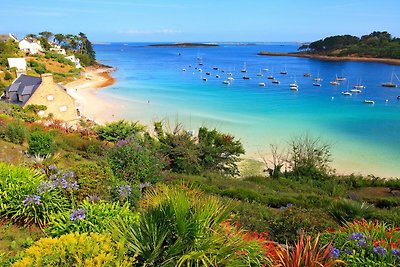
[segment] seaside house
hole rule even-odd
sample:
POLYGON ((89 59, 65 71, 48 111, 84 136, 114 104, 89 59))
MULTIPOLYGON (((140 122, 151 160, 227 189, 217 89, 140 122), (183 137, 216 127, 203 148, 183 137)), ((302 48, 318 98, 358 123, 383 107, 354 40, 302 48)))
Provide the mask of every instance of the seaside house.
POLYGON ((31 76, 22 74, 10 86, 5 89, 4 101, 25 107, 31 104, 48 106, 46 111, 39 111, 38 115, 44 117, 52 114, 54 118, 68 122, 73 123, 78 119, 78 115, 74 99, 67 93, 65 88, 58 84, 54 83, 52 74, 43 74, 39 77, 31 76))
POLYGON ((19 46, 20 50, 28 54, 38 54, 38 53, 43 51, 43 49, 41 45, 40 46, 40 41, 39 41, 34 38, 25 38, 19 42, 19 46))
POLYGON ((73 62, 74 63, 76 68, 81 68, 81 66, 79 58, 77 58, 73 55, 65 57, 64 58, 69 60, 73 62))
POLYGON ((14 35, 10 34, 0 34, 0 40, 1 42, 5 42, 9 40, 10 39, 14 40, 14 41, 18 42, 18 40, 14 35))
POLYGON ((62 55, 66 55, 66 53, 65 49, 61 48, 61 46, 56 44, 52 44, 52 48, 51 46, 50 51, 54 52, 55 53, 61 54, 62 55))

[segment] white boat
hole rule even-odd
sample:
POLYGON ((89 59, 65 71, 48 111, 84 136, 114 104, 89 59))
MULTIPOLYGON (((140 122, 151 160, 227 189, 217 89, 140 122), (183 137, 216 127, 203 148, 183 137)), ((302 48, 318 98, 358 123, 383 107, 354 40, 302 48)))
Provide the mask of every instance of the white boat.
POLYGON ((246 67, 246 63, 244 63, 244 65, 243 69, 241 69, 242 74, 243 73, 246 73, 247 71, 246 67))
POLYGON ((245 80, 250 80, 251 78, 250 77, 245 75, 246 76, 241 77, 245 80))
POLYGON ((268 68, 264 68, 263 71, 269 71, 269 69, 268 68))
POLYGON ((390 87, 394 88, 397 87, 397 84, 393 83, 393 77, 396 76, 397 80, 399 80, 400 81, 397 76, 394 72, 392 72, 391 79, 391 81, 390 82, 382 83, 382 87, 390 87))
POLYGON ((313 75, 310 73, 306 73, 302 75, 305 77, 311 77, 313 75))
POLYGON ((315 82, 317 83, 313 83, 313 86, 321 87, 322 86, 321 83, 315 82))
POLYGON ((340 93, 345 96, 352 96, 352 93, 347 91, 340 93))
POLYGON ((341 84, 336 80, 337 81, 331 81, 330 83, 331 85, 335 85, 336 86, 341 84))
POLYGON ((263 82, 261 82, 260 81, 259 86, 265 86, 267 85, 263 82))
POLYGON ((216 74, 218 75, 215 75, 216 78, 220 78, 220 75, 216 74))
POLYGON ((285 64, 285 69, 284 70, 279 73, 285 75, 288 73, 286 69, 286 65, 285 64))
POLYGON ((352 87, 355 89, 365 89, 366 87, 365 86, 361 84, 361 78, 357 83, 357 84, 352 87))
POLYGON ((227 80, 225 80, 221 83, 228 85, 231 83, 227 80))
POLYGON ((298 91, 298 86, 290 86, 290 90, 294 91, 298 91))
POLYGON ((199 68, 198 71, 201 72, 202 72, 202 69, 199 68))
POLYGON ((375 101, 371 100, 364 100, 363 103, 370 104, 375 104, 375 101))
POLYGON ((267 79, 273 79, 275 78, 271 75, 267 76, 267 79))
POLYGON ((233 77, 229 77, 228 76, 227 80, 231 81, 235 79, 233 77))
POLYGON ((182 71, 185 72, 186 70, 187 69, 183 68, 182 71))
POLYGON ((363 92, 359 89, 351 89, 350 92, 353 93, 360 93, 363 92))
POLYGON ((263 75, 263 72, 262 74, 261 69, 256 75, 260 77, 264 76, 263 75))

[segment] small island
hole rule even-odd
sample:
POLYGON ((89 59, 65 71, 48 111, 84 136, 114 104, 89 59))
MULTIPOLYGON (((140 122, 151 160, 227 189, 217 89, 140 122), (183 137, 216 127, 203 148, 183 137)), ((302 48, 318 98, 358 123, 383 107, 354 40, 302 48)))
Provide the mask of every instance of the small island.
POLYGON ((171 43, 153 44, 147 46, 152 47, 179 47, 183 48, 200 47, 218 47, 219 45, 215 43, 190 43, 184 42, 186 43, 171 43))
POLYGON ((258 55, 267 56, 290 56, 310 58, 322 60, 337 61, 358 61, 377 62, 396 65, 400 65, 400 38, 393 37, 387 32, 376 32, 376 31, 368 35, 365 35, 360 38, 355 36, 347 35, 341 35, 333 36, 306 44, 302 45, 298 48, 299 52, 283 53, 279 53, 263 51, 259 52, 258 55))

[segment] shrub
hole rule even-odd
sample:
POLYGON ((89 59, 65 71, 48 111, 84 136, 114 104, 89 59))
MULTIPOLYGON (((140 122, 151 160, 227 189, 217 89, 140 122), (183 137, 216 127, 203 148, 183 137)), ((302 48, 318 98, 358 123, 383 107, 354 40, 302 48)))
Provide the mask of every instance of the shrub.
POLYGON ((120 140, 131 138, 136 136, 144 131, 144 126, 141 125, 136 122, 135 123, 129 122, 122 120, 119 121, 110 123, 109 123, 104 126, 98 126, 97 130, 96 130, 99 137, 102 140, 113 142, 120 140))
POLYGON ((80 233, 91 232, 102 233, 106 232, 109 226, 113 223, 125 223, 131 225, 137 222, 138 213, 130 211, 128 202, 121 207, 118 202, 108 203, 101 200, 96 202, 95 195, 90 200, 86 200, 79 205, 76 209, 57 214, 53 216, 48 228, 44 231, 52 237, 75 232, 80 233))
POLYGON ((27 131, 25 126, 20 123, 16 122, 12 122, 8 124, 6 131, 6 136, 9 141, 16 144, 21 144, 25 141, 26 137, 26 133, 27 131))
POLYGON ((361 203, 354 201, 343 199, 344 200, 335 201, 328 210, 333 217, 333 218, 339 222, 343 223, 348 221, 352 221, 355 219, 361 219, 363 218, 368 219, 372 217, 373 211, 373 207, 365 202, 361 203))
POLYGON ((156 182, 160 180, 164 177, 163 171, 166 165, 165 160, 155 152, 146 147, 141 145, 138 141, 132 140, 120 140, 115 146, 115 147, 109 150, 106 157, 115 176, 131 183, 148 182, 156 182))
POLYGON ((8 80, 12 79, 12 78, 11 74, 7 71, 5 71, 4 74, 4 80, 8 80))
POLYGON ((36 131, 32 133, 31 133, 28 139, 29 148, 28 149, 28 153, 32 155, 36 155, 45 156, 52 153, 54 149, 53 141, 53 137, 48 133, 40 131, 36 131))
POLYGON ((127 257, 122 241, 114 243, 109 236, 103 234, 89 233, 85 233, 81 234, 77 233, 73 233, 56 238, 43 238, 35 242, 32 247, 28 248, 23 254, 22 258, 11 266, 16 267, 47 266, 74 266, 79 267, 110 266, 134 266, 134 258, 127 257))
POLYGON ((50 187, 46 188, 46 190, 40 190, 40 186, 44 181, 45 176, 36 172, 30 170, 24 167, 17 167, 0 163, 0 193, 0 217, 4 218, 5 217, 17 222, 22 222, 27 224, 34 223, 42 226, 48 223, 52 214, 65 211, 68 208, 69 204, 58 189, 50 187))

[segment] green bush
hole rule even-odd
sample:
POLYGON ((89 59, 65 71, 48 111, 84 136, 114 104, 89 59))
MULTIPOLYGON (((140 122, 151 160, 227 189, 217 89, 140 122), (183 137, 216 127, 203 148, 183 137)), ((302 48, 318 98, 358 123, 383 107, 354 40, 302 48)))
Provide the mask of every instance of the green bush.
POLYGON ((122 120, 119 121, 110 123, 109 123, 104 126, 99 126, 96 130, 98 135, 101 140, 107 140, 105 141, 115 142, 119 140, 122 140, 134 137, 141 133, 143 133, 145 127, 141 125, 136 122, 134 123, 122 120))
POLYGON ((56 238, 43 238, 37 241, 23 253, 21 259, 14 263, 12 267, 23 267, 44 266, 48 267, 59 266, 91 267, 100 266, 116 267, 123 266, 134 266, 134 257, 128 257, 122 241, 114 243, 109 236, 104 234, 90 233, 72 233, 56 238))
POLYGON ((4 74, 4 80, 11 80, 12 78, 11 74, 7 71, 5 71, 4 74))
POLYGON ((103 233, 108 231, 111 224, 115 223, 116 224, 123 223, 131 225, 135 224, 138 218, 138 213, 130 210, 128 202, 121 207, 118 202, 108 203, 104 201, 92 202, 85 200, 75 209, 54 215, 49 225, 46 229, 46 233, 54 237, 70 233, 91 233, 89 232, 103 233))
POLYGON ((113 148, 108 151, 106 157, 115 176, 131 183, 149 182, 154 183, 164 178, 164 170, 166 163, 164 159, 154 151, 153 151, 134 140, 120 140, 113 148))
POLYGON ((54 150, 54 146, 53 137, 48 133, 40 131, 35 131, 29 135, 28 142, 29 146, 28 149, 28 153, 32 155, 36 155, 45 156, 51 154, 54 150))
POLYGON ((344 223, 349 221, 353 221, 355 219, 369 219, 373 216, 374 210, 373 206, 370 205, 365 202, 361 203, 355 201, 344 199, 343 200, 335 201, 328 210, 333 217, 333 218, 339 222, 344 223))
POLYGON ((42 226, 48 223, 52 214, 65 211, 68 208, 69 204, 67 200, 57 188, 53 188, 49 183, 43 191, 43 188, 45 176, 24 167, 17 167, 5 164, 0 162, 0 218, 8 218, 17 222, 21 222, 26 224, 35 223, 42 226))
POLYGON ((9 141, 16 144, 21 144, 25 141, 26 137, 27 130, 25 126, 23 124, 16 122, 12 122, 8 124, 6 131, 6 136, 8 140, 9 141))

